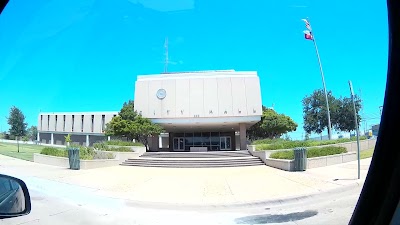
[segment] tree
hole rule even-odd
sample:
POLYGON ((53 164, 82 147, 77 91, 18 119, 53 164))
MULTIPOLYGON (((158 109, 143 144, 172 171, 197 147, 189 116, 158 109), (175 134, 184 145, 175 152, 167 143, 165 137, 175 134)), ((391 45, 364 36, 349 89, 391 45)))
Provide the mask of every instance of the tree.
POLYGON ((27 137, 31 139, 32 140, 36 140, 38 132, 37 127, 35 126, 31 126, 27 131, 27 137))
MULTIPOLYGON (((348 97, 344 97, 337 100, 339 101, 339 105, 338 109, 333 116, 333 125, 335 128, 337 130, 349 132, 353 130, 355 130, 355 126, 354 109, 352 99, 348 97)), ((362 107, 362 101, 356 94, 354 97, 355 106, 358 124, 359 127, 361 121, 361 117, 359 113, 362 107)))
POLYGON ((129 139, 128 140, 132 141, 134 137, 131 133, 132 125, 132 121, 134 120, 126 120, 122 119, 122 117, 118 115, 118 116, 113 117, 111 121, 110 122, 106 124, 105 134, 108 136, 125 136, 129 139))
POLYGON ((109 136, 124 136, 128 138, 131 142, 133 139, 137 140, 145 146, 148 151, 148 138, 152 136, 159 135, 163 130, 161 126, 157 124, 152 123, 150 120, 139 115, 134 111, 134 101, 129 101, 128 103, 124 103, 119 115, 113 118, 106 126, 105 134, 109 136))
POLYGON ((277 138, 286 133, 296 130, 298 125, 288 116, 281 114, 276 113, 273 109, 269 109, 263 106, 263 113, 260 121, 251 127, 248 132, 248 136, 250 140, 253 140, 267 138, 277 138))
POLYGON ((64 136, 65 142, 68 147, 70 146, 71 140, 71 134, 66 135, 68 136, 64 136))
MULTIPOLYGON (((325 95, 323 89, 316 90, 309 96, 304 97, 302 101, 303 109, 303 117, 304 123, 303 127, 305 131, 309 134, 313 132, 320 134, 322 133, 322 131, 328 127, 328 123, 326 103, 325 95)), ((328 94, 328 101, 331 115, 334 114, 337 109, 337 99, 333 96, 331 91, 328 91, 327 96, 328 94)))
POLYGON ((151 137, 156 136, 163 132, 163 128, 160 125, 152 123, 148 118, 145 118, 139 115, 135 117, 135 119, 131 125, 132 125, 131 133, 134 137, 137 140, 141 143, 146 147, 146 152, 148 149, 148 138, 151 137))
POLYGON ((10 126, 9 132, 10 134, 16 137, 18 146, 18 153, 19 151, 19 145, 18 143, 19 137, 25 136, 26 134, 27 123, 25 123, 25 117, 21 110, 18 108, 14 106, 12 106, 9 113, 9 117, 7 119, 10 126))
POLYGON ((120 111, 119 114, 123 120, 128 120, 133 121, 135 118, 137 114, 134 109, 134 101, 132 100, 127 101, 129 102, 124 102, 123 106, 120 111))
MULTIPOLYGON (((303 129, 309 134, 314 133, 321 134, 323 130, 327 128, 328 126, 327 114, 325 96, 323 90, 319 89, 314 91, 312 95, 304 97, 302 101, 303 105, 303 114, 304 124, 303 129)), ((348 132, 355 129, 353 104, 351 98, 344 97, 336 98, 333 96, 331 90, 328 93, 328 98, 330 110, 331 122, 331 126, 337 130, 348 132)), ((358 113, 361 109, 361 99, 355 94, 355 101, 357 116, 360 125, 361 117, 358 113)))

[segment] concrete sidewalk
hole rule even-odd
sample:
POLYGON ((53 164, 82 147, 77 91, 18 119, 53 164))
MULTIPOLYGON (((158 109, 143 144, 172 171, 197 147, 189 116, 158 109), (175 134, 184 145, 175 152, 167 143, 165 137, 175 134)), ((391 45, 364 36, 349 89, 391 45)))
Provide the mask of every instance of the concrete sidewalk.
MULTIPOLYGON (((46 182, 56 189, 58 185, 73 187, 86 188, 85 190, 93 192, 102 197, 118 198, 134 204, 146 204, 208 206, 223 206, 247 204, 254 204, 258 202, 289 201, 302 196, 307 196, 328 191, 340 190, 350 185, 362 185, 366 177, 371 159, 365 159, 361 161, 361 179, 357 181, 357 161, 325 167, 311 169, 304 172, 287 172, 265 166, 257 166, 234 168, 157 168, 120 166, 87 170, 81 170, 77 171, 20 160, 0 155, 0 173, 27 179, 28 188, 43 189, 49 188, 46 182)), ((56 193, 56 190, 46 189, 56 193)))

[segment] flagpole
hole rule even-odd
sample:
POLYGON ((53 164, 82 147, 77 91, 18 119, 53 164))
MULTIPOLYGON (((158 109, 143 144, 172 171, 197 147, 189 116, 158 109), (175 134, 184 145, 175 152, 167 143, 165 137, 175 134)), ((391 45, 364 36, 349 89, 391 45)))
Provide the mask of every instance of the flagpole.
MULTIPOLYGON (((326 103, 327 110, 328 126, 328 137, 330 141, 332 137, 331 130, 331 122, 329 105, 328 98, 325 81, 322 65, 320 58, 319 51, 318 52, 317 42, 316 44, 314 33, 310 30, 316 53, 319 65, 320 72, 321 74, 324 91, 326 103)), ((308 21, 309 21, 308 17, 307 20, 308 21)))

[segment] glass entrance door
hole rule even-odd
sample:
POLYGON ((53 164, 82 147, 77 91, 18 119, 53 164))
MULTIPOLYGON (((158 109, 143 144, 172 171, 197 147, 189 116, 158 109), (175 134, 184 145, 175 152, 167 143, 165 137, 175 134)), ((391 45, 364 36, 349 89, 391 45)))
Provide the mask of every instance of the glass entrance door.
POLYGON ((231 150, 231 137, 227 136, 223 136, 225 137, 220 137, 220 150, 231 150))
POLYGON ((173 150, 176 151, 184 151, 185 147, 184 149, 185 146, 184 145, 184 138, 182 137, 175 137, 173 140, 173 150))

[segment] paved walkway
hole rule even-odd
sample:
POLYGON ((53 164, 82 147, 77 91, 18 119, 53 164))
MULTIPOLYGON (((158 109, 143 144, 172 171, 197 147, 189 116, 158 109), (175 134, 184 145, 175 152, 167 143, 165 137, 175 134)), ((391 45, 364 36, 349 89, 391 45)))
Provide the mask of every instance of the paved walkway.
POLYGON ((0 173, 16 176, 26 180, 28 188, 47 189, 46 191, 58 193, 47 184, 67 185, 71 187, 85 187, 87 191, 92 191, 103 197, 109 197, 127 200, 133 204, 159 204, 198 205, 218 205, 247 204, 258 202, 291 199, 301 196, 305 196, 327 191, 339 190, 348 185, 361 185, 365 179, 371 159, 365 159, 361 161, 361 173, 362 179, 357 180, 357 160, 353 162, 308 170, 304 172, 287 172, 265 166, 256 166, 236 168, 191 168, 187 169, 173 168, 152 168, 120 166, 87 170, 81 170, 77 171, 20 160, 0 155, 0 173))

